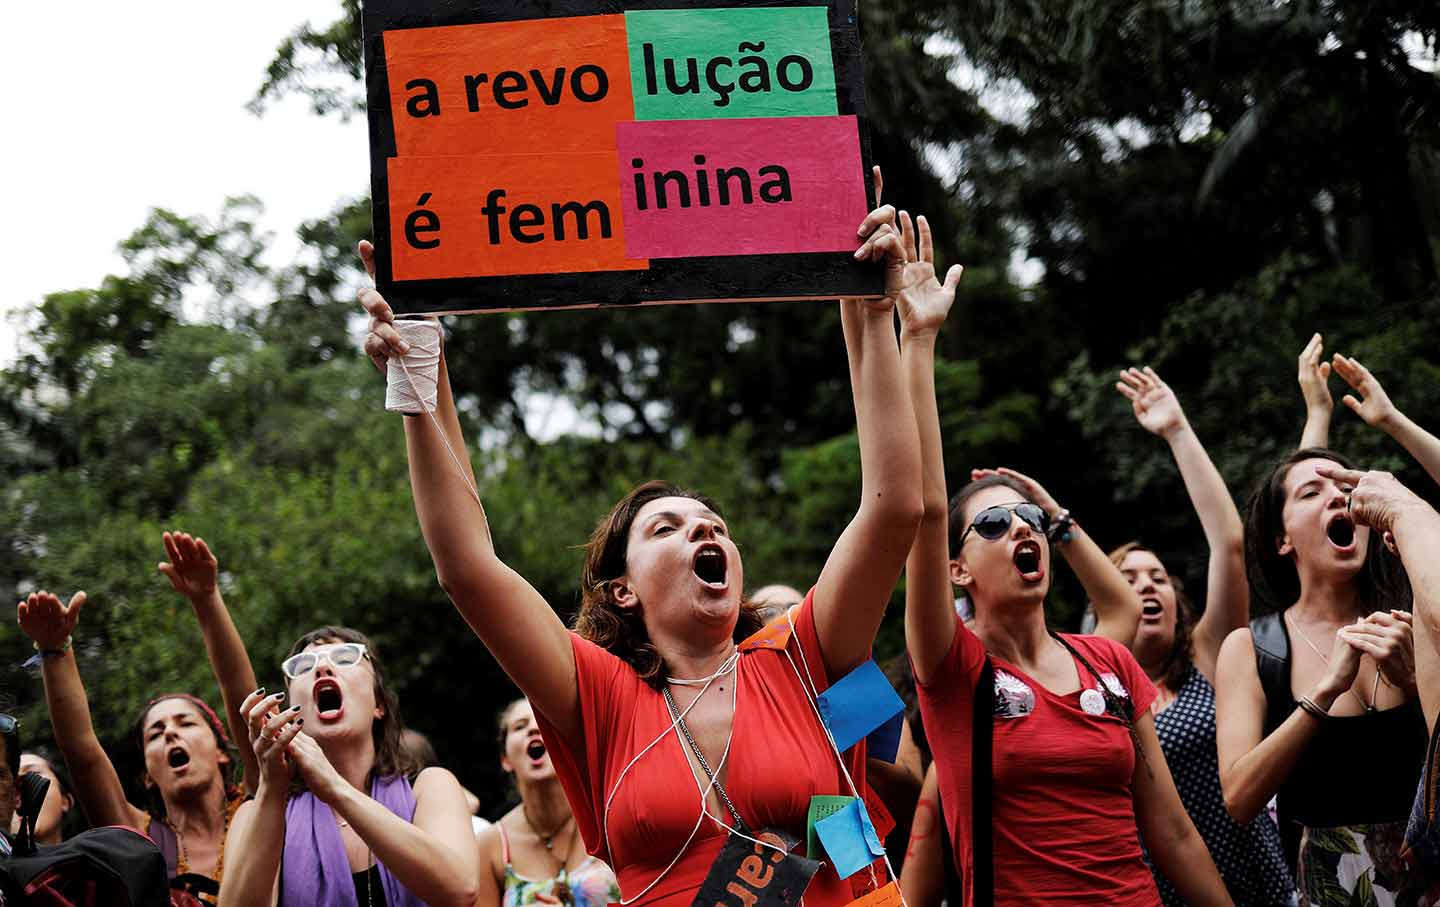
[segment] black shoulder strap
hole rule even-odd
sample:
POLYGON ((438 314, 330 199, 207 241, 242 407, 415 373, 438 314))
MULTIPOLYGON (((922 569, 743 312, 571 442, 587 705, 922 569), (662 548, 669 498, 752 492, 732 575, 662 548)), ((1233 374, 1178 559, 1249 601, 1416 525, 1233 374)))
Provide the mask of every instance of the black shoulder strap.
POLYGON ((1287 718, 1294 708, 1290 677, 1290 647, 1282 612, 1273 612, 1251 619, 1250 625, 1258 675, 1267 701, 1265 735, 1271 733, 1287 718))
POLYGON ((994 907, 993 782, 994 667, 987 654, 979 676, 973 700, 972 733, 971 826, 973 907, 994 907))

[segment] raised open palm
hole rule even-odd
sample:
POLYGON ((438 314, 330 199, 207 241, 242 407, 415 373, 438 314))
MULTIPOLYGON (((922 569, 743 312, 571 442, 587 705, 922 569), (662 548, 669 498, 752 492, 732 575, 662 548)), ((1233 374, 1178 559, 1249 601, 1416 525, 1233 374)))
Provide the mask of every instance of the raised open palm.
POLYGON ((926 218, 922 215, 913 224, 908 212, 901 211, 899 217, 902 244, 905 252, 905 263, 901 278, 901 287, 897 299, 903 329, 907 332, 937 331, 943 323, 954 301, 956 288, 963 272, 963 266, 955 265, 948 270, 943 283, 938 280, 934 265, 933 238, 926 218))
POLYGON ((203 540, 182 532, 166 532, 161 536, 168 560, 158 564, 158 570, 167 577, 176 591, 187 598, 193 600, 206 597, 215 590, 218 571, 218 561, 203 540))
POLYGON ((62 603, 56 595, 46 591, 29 594, 17 607, 17 618, 21 630, 32 639, 38 648, 46 650, 55 650, 63 647, 77 625, 80 613, 87 599, 86 593, 82 591, 74 593, 68 605, 62 603))
POLYGON ((1162 437, 1168 437, 1184 428, 1187 423, 1183 410, 1175 394, 1149 366, 1142 370, 1133 367, 1122 371, 1115 388, 1131 401, 1135 417, 1143 428, 1162 437))

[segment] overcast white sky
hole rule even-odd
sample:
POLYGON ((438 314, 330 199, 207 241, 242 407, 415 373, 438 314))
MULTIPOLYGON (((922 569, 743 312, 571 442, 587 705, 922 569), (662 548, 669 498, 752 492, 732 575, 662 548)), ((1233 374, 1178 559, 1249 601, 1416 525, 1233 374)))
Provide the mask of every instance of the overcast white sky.
MULTIPOLYGON (((339 199, 364 193, 368 187, 367 133, 361 116, 344 125, 336 117, 316 118, 302 98, 289 99, 258 118, 245 111, 277 44, 304 20, 326 26, 340 15, 339 0, 268 0, 246 5, 150 0, 121 4, 84 0, 76 4, 24 3, 8 5, 6 53, 0 55, 0 75, 8 115, 0 148, 5 216, 0 217, 0 312, 9 312, 52 291, 96 285, 106 273, 124 273, 115 245, 143 222, 150 207, 165 207, 185 215, 215 215, 228 195, 256 194, 267 207, 263 226, 274 235, 271 264, 285 262, 298 246, 292 236, 298 223, 325 215, 339 199)), ((18 339, 7 317, 0 320, 0 363, 12 359, 18 339)))

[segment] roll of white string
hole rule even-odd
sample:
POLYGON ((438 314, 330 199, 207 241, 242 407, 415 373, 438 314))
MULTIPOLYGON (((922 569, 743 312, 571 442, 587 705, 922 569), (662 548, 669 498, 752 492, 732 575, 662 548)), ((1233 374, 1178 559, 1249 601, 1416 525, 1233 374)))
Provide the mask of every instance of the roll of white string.
POLYGON ((387 373, 386 410, 411 415, 426 414, 432 423, 461 479, 484 515, 483 502, 460 457, 452 445, 436 413, 438 398, 438 370, 441 347, 441 330, 437 320, 397 320, 394 325, 402 340, 409 344, 409 352, 402 357, 392 357, 388 360, 387 373))
POLYGON ((388 364, 387 375, 386 410, 414 415, 433 410, 436 405, 441 336, 438 322, 428 319, 395 321, 394 325, 401 337, 411 348, 403 358, 391 358, 388 364))

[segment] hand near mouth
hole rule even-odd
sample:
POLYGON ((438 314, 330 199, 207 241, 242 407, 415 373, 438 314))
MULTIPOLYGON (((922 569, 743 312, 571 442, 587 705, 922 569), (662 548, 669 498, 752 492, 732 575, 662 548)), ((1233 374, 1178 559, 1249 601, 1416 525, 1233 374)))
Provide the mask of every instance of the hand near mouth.
MULTIPOLYGON (((1408 512, 1424 512, 1429 506, 1388 472, 1351 470, 1335 465, 1320 465, 1316 469, 1317 474, 1352 488, 1349 498, 1349 512, 1357 524, 1367 526, 1388 535, 1392 533, 1401 516, 1408 512)), ((1387 546, 1394 550, 1393 538, 1386 539, 1387 546)))

